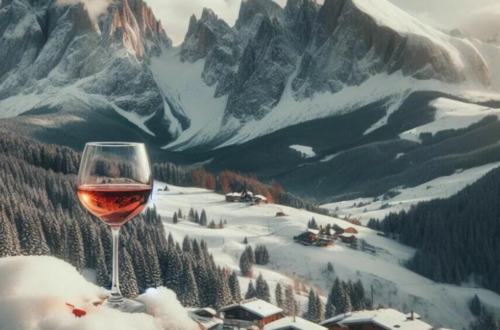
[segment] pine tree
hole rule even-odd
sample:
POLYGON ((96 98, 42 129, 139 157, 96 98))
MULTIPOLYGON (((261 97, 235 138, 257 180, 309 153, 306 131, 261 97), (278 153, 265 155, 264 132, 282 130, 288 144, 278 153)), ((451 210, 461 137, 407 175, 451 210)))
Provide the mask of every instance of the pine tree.
POLYGON ((182 246, 183 251, 187 253, 191 253, 192 249, 191 243, 189 237, 186 235, 184 238, 182 246))
POLYGON ((219 228, 221 229, 225 228, 224 227, 222 220, 220 220, 219 224, 219 228))
POLYGON ((188 216, 188 220, 192 222, 194 222, 195 218, 195 214, 193 208, 190 208, 189 214, 188 216))
POLYGON ((209 225, 208 228, 213 229, 217 228, 216 227, 214 220, 212 220, 209 225))
POLYGON ((351 298, 352 306, 354 311, 356 311, 365 310, 367 307, 366 302, 367 300, 365 290, 361 281, 358 279, 353 285, 353 294, 351 298))
POLYGON ((275 291, 275 295, 276 305, 281 308, 283 309, 284 308, 283 291, 280 283, 277 283, 275 291))
POLYGON ((146 283, 143 285, 148 288, 154 288, 162 286, 162 275, 161 268, 159 262, 159 258, 158 253, 154 245, 152 240, 148 234, 146 241, 144 252, 145 259, 147 267, 146 283))
POLYGON ((333 295, 332 299, 332 303, 334 310, 336 314, 344 314, 352 311, 352 308, 350 298, 347 292, 344 284, 337 278, 334 283, 332 290, 333 295))
POLYGON ((182 278, 183 282, 181 286, 182 290, 181 294, 179 295, 179 299, 182 305, 186 307, 194 307, 199 306, 199 294, 197 285, 193 271, 190 262, 186 262, 183 268, 183 274, 182 278))
POLYGON ((201 223, 200 222, 200 218, 198 213, 196 210, 194 216, 194 221, 195 223, 199 223, 201 225, 203 224, 201 223))
POLYGON ((177 224, 178 222, 178 216, 176 212, 174 212, 173 219, 173 224, 177 224))
POLYGON ((101 241, 97 241, 96 265, 96 276, 97 284, 103 287, 108 287, 110 280, 109 272, 106 263, 104 252, 101 241))
POLYGON ((318 315, 317 306, 316 295, 313 289, 311 288, 309 293, 308 304, 307 319, 313 323, 317 323, 317 313, 318 315))
POLYGON ((178 218, 183 219, 184 218, 183 215, 182 211, 179 207, 178 214, 178 218))
POLYGON ((477 317, 480 316, 483 308, 482 309, 482 304, 479 298, 476 294, 472 299, 469 304, 469 308, 472 314, 477 317))
MULTIPOLYGON (((17 228, 22 254, 35 256, 44 255, 49 255, 50 251, 41 228, 41 225, 38 219, 32 217, 22 210, 17 210, 15 217, 15 223, 17 224, 17 228)), ((84 264, 83 246, 81 246, 81 260, 79 259, 80 255, 77 256, 77 259, 74 264, 79 266, 79 272, 83 268, 84 264)), ((78 232, 73 235, 78 235, 80 245, 81 243, 81 235, 78 228, 78 232)))
POLYGON ((258 245, 255 250, 255 260, 256 264, 261 265, 265 265, 269 263, 269 256, 268 251, 266 246, 262 245, 258 245))
POLYGON ((247 291, 245 295, 245 299, 251 299, 256 297, 256 291, 255 289, 252 281, 250 281, 248 286, 247 291))
POLYGON ((12 229, 12 225, 5 215, 5 212, 1 211, 0 214, 0 258, 5 257, 18 255, 20 251, 16 249, 16 245, 14 241, 19 238, 15 237, 12 229))
POLYGON ((237 271, 233 271, 229 278, 229 286, 231 291, 232 301, 234 303, 238 303, 242 300, 241 296, 241 292, 238 278, 236 272, 237 271))
POLYGON ((248 244, 248 240, 247 237, 245 237, 243 242, 246 246, 248 244))
POLYGON ((175 245, 175 241, 174 240, 171 232, 169 232, 168 238, 167 243, 168 241, 168 246, 171 247, 175 245))
POLYGON ((284 310, 287 315, 292 316, 297 316, 297 308, 298 304, 295 298, 293 287, 289 285, 285 285, 285 293, 284 310))
POLYGON ((133 267, 130 255, 126 249, 121 249, 119 263, 120 265, 119 272, 120 290, 124 297, 130 298, 134 298, 139 294, 139 290, 135 273, 133 267))
POLYGON ((199 221, 200 225, 205 226, 207 223, 207 215, 205 210, 203 209, 202 208, 201 217, 200 215, 199 221))
POLYGON ((178 294, 180 294, 181 290, 183 269, 181 259, 179 255, 179 251, 175 248, 169 248, 167 252, 168 266, 166 274, 164 276, 164 281, 166 286, 174 291, 178 294))
POLYGON ((85 265, 85 258, 83 245, 82 238, 79 227, 75 220, 69 220, 70 222, 69 226, 68 239, 68 251, 70 259, 69 261, 80 273, 85 265))
POLYGON ((196 268, 195 277, 198 289, 198 299, 201 307, 202 306, 210 306, 209 291, 209 281, 207 272, 204 266, 200 263, 196 266, 196 268))
POLYGON ((256 297, 265 301, 270 302, 270 290, 267 281, 265 281, 261 273, 259 275, 256 282, 256 297))
POLYGON ((478 319, 470 325, 470 330, 498 330, 500 329, 498 321, 494 313, 490 311, 484 311, 478 319))
POLYGON ((252 277, 253 272, 253 268, 252 265, 248 259, 248 255, 245 250, 245 252, 243 252, 240 258, 240 268, 242 276, 248 277, 252 277))
POLYGON ((255 264, 255 256, 252 248, 251 245, 248 245, 245 250, 245 252, 247 255, 248 260, 251 264, 255 264))
POLYGON ((316 294, 316 323, 320 323, 325 320, 325 307, 323 302, 318 294, 316 294))

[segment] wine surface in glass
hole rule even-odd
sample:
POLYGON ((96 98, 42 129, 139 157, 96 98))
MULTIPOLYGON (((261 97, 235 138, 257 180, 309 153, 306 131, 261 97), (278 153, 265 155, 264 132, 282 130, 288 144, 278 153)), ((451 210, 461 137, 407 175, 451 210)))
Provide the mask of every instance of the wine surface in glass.
POLYGON ((144 209, 148 202, 152 189, 150 185, 134 184, 127 185, 119 184, 101 184, 99 185, 83 185, 78 187, 78 196, 83 205, 93 214, 109 225, 114 226, 120 226, 138 214, 144 209))

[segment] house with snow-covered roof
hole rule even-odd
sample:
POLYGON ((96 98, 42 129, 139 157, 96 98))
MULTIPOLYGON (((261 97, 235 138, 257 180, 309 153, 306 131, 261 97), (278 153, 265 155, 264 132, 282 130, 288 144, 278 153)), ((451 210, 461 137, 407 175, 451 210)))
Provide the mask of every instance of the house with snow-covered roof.
POLYGON ((433 330, 432 326, 417 318, 418 314, 413 313, 405 314, 393 309, 378 309, 380 310, 366 311, 361 311, 343 314, 331 318, 322 322, 321 325, 331 330, 433 330))
POLYGON ((195 309, 191 308, 187 308, 189 316, 201 326, 203 326, 199 328, 210 330, 218 329, 221 324, 223 324, 222 319, 218 318, 216 311, 211 308, 201 308, 195 309))
POLYGON ((257 326, 262 329, 267 324, 285 317, 282 309, 263 300, 255 298, 251 299, 245 300, 239 303, 224 307, 220 311, 223 315, 224 324, 241 328, 247 328, 253 326, 257 326))
POLYGON ((327 328, 304 319, 299 317, 285 317, 283 318, 268 324, 264 328, 264 330, 327 330, 327 328))

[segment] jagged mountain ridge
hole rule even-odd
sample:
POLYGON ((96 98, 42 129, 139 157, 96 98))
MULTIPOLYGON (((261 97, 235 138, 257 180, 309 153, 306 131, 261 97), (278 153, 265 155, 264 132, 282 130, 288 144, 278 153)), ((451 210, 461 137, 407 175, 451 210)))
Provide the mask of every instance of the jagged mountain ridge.
MULTIPOLYGON (((207 85, 215 87, 214 98, 227 97, 224 113, 210 123, 188 142, 174 143, 173 148, 181 150, 203 145, 209 148, 248 141, 251 137, 244 138, 242 133, 247 123, 258 122, 265 123, 265 116, 272 117, 273 110, 291 96, 303 113, 308 112, 311 106, 315 107, 315 97, 326 94, 338 94, 349 87, 359 86, 378 75, 400 75, 404 78, 420 81, 432 80, 451 85, 473 85, 480 89, 496 86, 496 79, 492 79, 492 65, 488 56, 483 56, 478 49, 477 40, 473 43, 467 39, 452 37, 423 24, 388 2, 368 0, 326 0, 323 5, 318 5, 315 0, 289 0, 283 9, 271 0, 247 0, 242 2, 238 20, 232 29, 208 9, 204 10, 200 19, 191 18, 189 31, 180 51, 181 62, 205 61, 201 76, 207 85), (311 104, 302 104, 306 99, 311 104)), ((276 129, 271 128, 261 134, 267 134, 276 129)), ((500 54, 498 47, 492 51, 496 54, 500 54)))
POLYGON ((110 5, 106 12, 93 18, 86 1, 67 6, 60 5, 54 0, 29 1, 25 0, 3 0, 0 6, 0 58, 4 60, 0 66, 0 117, 11 117, 27 111, 58 112, 61 116, 68 115, 76 102, 84 102, 88 111, 112 109, 136 124, 154 138, 165 143, 175 138, 182 129, 189 126, 189 121, 180 110, 169 106, 169 102, 158 87, 146 64, 151 57, 159 55, 165 49, 172 48, 172 43, 149 7, 141 0, 120 0, 110 5))

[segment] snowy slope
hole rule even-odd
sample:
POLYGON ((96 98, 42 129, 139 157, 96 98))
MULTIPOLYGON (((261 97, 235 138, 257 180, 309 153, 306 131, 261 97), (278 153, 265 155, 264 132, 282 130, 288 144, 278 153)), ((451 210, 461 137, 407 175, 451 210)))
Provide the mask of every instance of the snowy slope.
POLYGON ((102 306, 98 307, 93 305, 102 294, 102 290, 84 279, 73 266, 53 257, 9 257, 0 259, 0 330, 112 330, 116 329, 125 330, 198 330, 198 325, 190 319, 186 310, 181 306, 173 292, 165 288, 153 289, 137 298, 146 305, 148 314, 126 314, 102 306), (73 304, 76 308, 85 310, 88 314, 80 319, 74 316, 66 303, 73 304))
POLYGON ((429 104, 436 109, 435 120, 430 123, 413 129, 400 134, 401 138, 417 142, 421 142, 420 137, 420 133, 429 133, 434 134, 440 131, 454 129, 459 129, 466 128, 475 123, 488 116, 500 116, 500 109, 494 109, 473 104, 466 103, 443 98, 439 98, 429 104))
MULTIPOLYGON (((406 269, 400 263, 410 258, 415 251, 390 239, 378 236, 376 232, 363 227, 355 227, 360 232, 359 238, 376 247, 378 251, 377 255, 353 250, 341 243, 332 248, 307 247, 294 243, 292 238, 304 230, 309 220, 314 216, 319 224, 335 223, 345 228, 351 225, 345 221, 279 205, 268 205, 250 206, 238 203, 225 203, 223 196, 201 189, 169 186, 170 192, 155 192, 153 199, 156 206, 163 217, 166 231, 171 232, 176 240, 181 240, 186 235, 207 241, 210 251, 214 254, 217 263, 239 271, 239 257, 246 246, 242 243, 246 236, 252 245, 265 244, 270 252, 270 265, 254 267, 254 274, 262 273, 268 282, 273 293, 277 282, 292 283, 292 278, 299 278, 310 286, 317 287, 326 293, 335 278, 326 272, 327 262, 332 262, 336 273, 342 280, 361 280, 367 288, 374 286, 376 303, 387 304, 402 310, 414 310, 435 326, 443 326, 461 328, 468 325, 472 317, 467 306, 467 301, 476 293, 480 296, 481 300, 496 310, 500 310, 500 296, 490 291, 474 288, 437 284, 406 269), (209 229, 185 220, 176 224, 172 223, 172 214, 180 208, 185 215, 191 207, 199 211, 205 209, 209 220, 227 220, 228 224, 224 229, 209 229), (288 215, 282 218, 274 217, 279 210, 288 215)), ((242 290, 246 290, 249 279, 240 277, 242 290)), ((303 305, 307 301, 304 292, 303 305)))
POLYGON ((452 175, 435 179, 416 187, 403 189, 396 189, 400 194, 388 200, 383 200, 383 196, 379 196, 377 202, 372 198, 362 198, 323 205, 322 207, 331 211, 340 216, 346 216, 359 219, 365 224, 372 218, 381 219, 392 212, 398 212, 404 210, 409 210, 412 205, 422 202, 440 198, 447 198, 457 193, 469 185, 475 182, 492 170, 500 166, 500 163, 494 163, 458 172, 452 175))
POLYGON ((202 60, 195 63, 182 63, 179 58, 180 48, 164 49, 163 54, 158 57, 152 58, 150 68, 155 80, 162 92, 178 102, 186 115, 191 120, 191 126, 186 130, 175 140, 174 144, 179 144, 191 138, 217 117, 222 115, 228 97, 214 98, 215 86, 209 87, 201 78, 204 64, 202 60))

